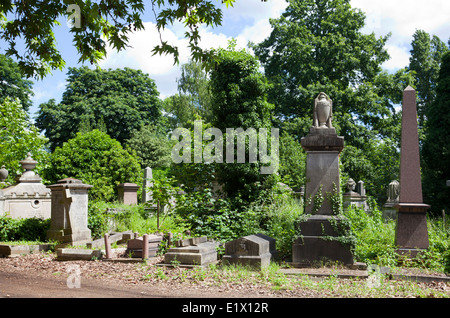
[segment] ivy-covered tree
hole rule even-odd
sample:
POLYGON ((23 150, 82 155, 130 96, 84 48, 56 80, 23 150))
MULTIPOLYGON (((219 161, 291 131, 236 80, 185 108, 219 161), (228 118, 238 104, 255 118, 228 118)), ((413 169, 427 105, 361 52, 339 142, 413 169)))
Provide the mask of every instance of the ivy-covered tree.
POLYGON ((142 170, 135 153, 130 153, 124 149, 118 141, 113 139, 105 133, 95 129, 91 131, 83 134, 79 133, 73 138, 64 143, 62 147, 57 147, 50 157, 48 165, 43 172, 45 179, 52 183, 56 183, 58 180, 69 177, 79 179, 86 183, 94 186, 89 191, 89 198, 93 200, 110 201, 118 200, 117 190, 117 186, 122 183, 127 182, 142 184, 142 170))
MULTIPOLYGON (((211 90, 213 98, 212 109, 212 125, 225 133, 227 128, 242 128, 244 132, 251 128, 258 132, 260 128, 266 128, 270 134, 271 122, 271 111, 274 106, 267 102, 266 96, 268 87, 266 79, 259 71, 260 64, 256 58, 244 50, 235 51, 232 42, 229 49, 219 49, 217 53, 218 57, 217 63, 211 73, 211 90)), ((249 152, 250 144, 246 142, 246 156, 245 163, 225 162, 224 154, 224 163, 217 165, 217 174, 219 182, 223 184, 225 192, 230 196, 241 194, 248 199, 257 184, 263 185, 268 175, 261 175, 261 161, 250 163, 249 152)), ((228 137, 224 136, 224 143, 228 137)), ((234 154, 238 153, 235 147, 234 154)))
POLYGON ((46 103, 41 103, 35 125, 43 131, 49 140, 51 151, 75 136, 78 131, 84 131, 97 128, 105 129, 110 136, 122 143, 131 137, 132 131, 148 124, 158 125, 161 118, 161 103, 155 82, 140 70, 134 70, 129 68, 112 70, 90 69, 85 67, 69 69, 66 89, 60 103, 56 103, 53 99, 46 103))

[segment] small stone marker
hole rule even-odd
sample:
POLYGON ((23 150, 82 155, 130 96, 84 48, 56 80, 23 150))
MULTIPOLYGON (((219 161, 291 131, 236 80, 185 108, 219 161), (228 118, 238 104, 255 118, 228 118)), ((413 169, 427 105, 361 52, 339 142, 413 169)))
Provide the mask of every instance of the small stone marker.
POLYGON ((132 258, 142 258, 155 257, 162 239, 162 236, 156 235, 146 235, 147 246, 146 250, 147 254, 143 253, 144 249, 144 237, 140 237, 128 240, 127 245, 127 249, 125 252, 126 255, 131 255, 132 258))
POLYGON ((105 257, 106 259, 110 259, 112 255, 111 248, 111 246, 109 238, 109 234, 106 233, 104 236, 105 250, 105 257))
POLYGON ((139 188, 140 187, 136 184, 132 183, 123 183, 118 185, 117 190, 118 188, 118 193, 119 201, 125 204, 129 205, 133 205, 137 204, 137 192, 139 188))
POLYGON ((261 235, 250 235, 225 243, 225 254, 222 258, 222 261, 226 264, 235 264, 248 265, 257 269, 260 269, 269 266, 271 260, 276 251, 274 250, 275 240, 267 236, 259 234, 261 235))
POLYGON ((420 251, 429 247, 426 213, 430 206, 423 203, 421 177, 417 121, 416 98, 416 91, 409 85, 404 91, 403 95, 402 116, 401 150, 400 155, 400 187, 399 202, 396 206, 398 211, 396 233, 396 245, 399 246, 398 254, 407 254, 414 258, 420 251))

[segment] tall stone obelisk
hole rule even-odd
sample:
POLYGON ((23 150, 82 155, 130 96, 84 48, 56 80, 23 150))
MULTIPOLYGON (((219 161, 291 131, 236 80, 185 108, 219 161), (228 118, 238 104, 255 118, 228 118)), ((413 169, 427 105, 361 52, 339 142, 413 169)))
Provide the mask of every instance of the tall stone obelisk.
POLYGON ((402 116, 401 148, 400 161, 400 187, 399 202, 396 208, 398 211, 396 231, 396 244, 399 248, 398 250, 399 254, 408 254, 412 257, 416 256, 418 252, 429 247, 426 214, 430 206, 423 203, 421 178, 417 120, 416 97, 416 92, 412 87, 408 86, 404 91, 403 95, 402 116))
POLYGON ((292 252, 292 265, 298 267, 313 265, 325 261, 339 262, 345 264, 353 264, 353 257, 349 247, 341 243, 339 239, 345 232, 344 224, 329 199, 331 195, 338 196, 340 191, 339 156, 344 147, 344 137, 337 135, 336 130, 332 125, 332 100, 324 93, 320 93, 314 102, 313 124, 308 135, 300 141, 307 154, 306 165, 305 208, 305 213, 309 219, 297 225, 301 236, 293 243, 292 252))

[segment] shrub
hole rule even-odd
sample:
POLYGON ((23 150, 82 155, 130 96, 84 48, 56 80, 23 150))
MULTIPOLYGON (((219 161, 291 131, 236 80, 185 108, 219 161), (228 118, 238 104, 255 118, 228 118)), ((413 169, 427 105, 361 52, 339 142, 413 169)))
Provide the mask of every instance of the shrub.
POLYGON ((7 216, 0 216, 0 241, 37 241, 44 242, 46 239, 47 232, 50 226, 50 219, 29 218, 19 219, 14 219, 7 216))
POLYGON ((105 133, 96 129, 86 133, 77 133, 76 137, 64 143, 61 148, 57 147, 50 157, 50 163, 43 173, 46 180, 54 183, 61 179, 69 177, 77 178, 88 184, 93 185, 93 188, 89 190, 89 200, 112 201, 118 198, 116 189, 119 184, 126 182, 141 184, 142 180, 142 171, 136 156, 123 149, 120 143, 105 133))

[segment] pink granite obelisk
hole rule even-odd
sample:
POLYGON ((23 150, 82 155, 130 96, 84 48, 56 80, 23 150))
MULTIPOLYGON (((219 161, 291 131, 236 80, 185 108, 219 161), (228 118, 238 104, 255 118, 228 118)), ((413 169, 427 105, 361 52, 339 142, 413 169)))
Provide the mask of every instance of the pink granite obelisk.
POLYGON ((408 86, 404 91, 403 97, 402 116, 401 150, 400 161, 400 188, 399 203, 396 207, 398 211, 396 234, 396 244, 399 248, 398 250, 399 254, 408 254, 412 257, 415 257, 419 251, 426 249, 429 245, 427 226, 426 214, 430 206, 423 203, 421 178, 417 120, 416 99, 416 92, 412 87, 408 86))

